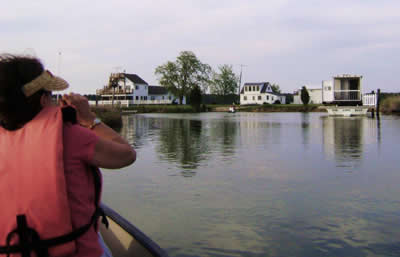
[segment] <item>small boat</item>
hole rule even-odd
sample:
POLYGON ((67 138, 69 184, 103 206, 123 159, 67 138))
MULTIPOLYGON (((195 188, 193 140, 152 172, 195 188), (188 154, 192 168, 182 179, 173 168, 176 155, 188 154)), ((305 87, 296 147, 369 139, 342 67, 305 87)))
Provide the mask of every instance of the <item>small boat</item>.
POLYGON ((168 257, 167 253, 141 231, 112 209, 106 205, 102 203, 101 206, 107 218, 109 225, 108 230, 102 222, 100 228, 100 232, 104 241, 112 253, 113 257, 168 257))
POLYGON ((234 107, 232 105, 230 108, 229 106, 228 112, 233 113, 237 112, 236 111, 234 107))

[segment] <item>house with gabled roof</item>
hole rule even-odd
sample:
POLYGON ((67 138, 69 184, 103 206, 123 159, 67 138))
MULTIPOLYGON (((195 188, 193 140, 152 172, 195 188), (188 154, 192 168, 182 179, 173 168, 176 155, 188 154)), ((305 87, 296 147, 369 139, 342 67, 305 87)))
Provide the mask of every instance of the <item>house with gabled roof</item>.
MULTIPOLYGON (((136 74, 120 73, 112 73, 109 78, 109 82, 101 89, 96 90, 97 100, 98 98, 97 104, 102 105, 109 105, 114 104, 124 106, 139 104, 164 104, 179 103, 179 99, 172 94, 164 87, 160 86, 150 85, 144 80, 136 74)), ((183 103, 185 104, 186 100, 184 99, 183 103)), ((96 103, 91 102, 91 104, 96 104, 96 103)))
POLYGON ((286 96, 273 92, 271 84, 268 82, 255 82, 253 83, 245 83, 241 90, 240 97, 240 105, 255 104, 286 104, 286 96))

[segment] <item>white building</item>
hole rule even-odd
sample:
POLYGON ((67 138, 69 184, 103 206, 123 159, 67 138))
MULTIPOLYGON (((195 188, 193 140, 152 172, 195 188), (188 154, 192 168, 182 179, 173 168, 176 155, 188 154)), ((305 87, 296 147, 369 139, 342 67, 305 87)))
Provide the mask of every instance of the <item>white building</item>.
POLYGON ((275 104, 273 103, 286 104, 286 96, 278 94, 273 92, 271 86, 269 82, 259 82, 257 83, 245 83, 241 90, 240 97, 240 105, 253 104, 275 104))
MULTIPOLYGON (((101 89, 95 91, 99 101, 90 101, 90 104, 107 105, 115 104, 116 105, 126 106, 138 104, 166 104, 179 103, 179 98, 170 93, 165 87, 159 86, 152 86, 135 74, 119 73, 115 73, 110 75, 109 83, 101 89)), ((186 104, 186 98, 183 99, 183 104, 186 104)))
MULTIPOLYGON (((361 105, 362 101, 362 87, 361 83, 362 79, 362 76, 354 75, 344 74, 340 75, 334 76, 332 80, 322 81, 322 86, 319 88, 310 88, 306 87, 310 97, 310 104, 324 104, 347 105, 361 105)), ((301 88, 294 94, 294 104, 302 104, 301 97, 301 88)))
POLYGON ((341 75, 333 76, 333 80, 329 81, 322 81, 323 97, 323 103, 330 103, 340 105, 362 105, 362 76, 356 75, 345 74, 341 75))
MULTIPOLYGON (((321 104, 322 102, 322 89, 320 88, 309 88, 306 86, 310 99, 309 104, 321 104)), ((293 104, 303 104, 303 102, 301 100, 301 89, 300 89, 296 91, 293 98, 293 104)))

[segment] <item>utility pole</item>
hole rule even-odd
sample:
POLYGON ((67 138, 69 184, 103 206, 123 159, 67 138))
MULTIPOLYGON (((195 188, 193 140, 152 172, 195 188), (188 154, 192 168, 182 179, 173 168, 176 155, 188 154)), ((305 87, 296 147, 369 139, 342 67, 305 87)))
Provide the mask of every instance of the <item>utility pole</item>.
POLYGON ((240 101, 240 94, 241 86, 242 72, 242 68, 247 66, 248 65, 240 64, 239 63, 240 67, 240 73, 239 80, 238 91, 239 103, 240 101))

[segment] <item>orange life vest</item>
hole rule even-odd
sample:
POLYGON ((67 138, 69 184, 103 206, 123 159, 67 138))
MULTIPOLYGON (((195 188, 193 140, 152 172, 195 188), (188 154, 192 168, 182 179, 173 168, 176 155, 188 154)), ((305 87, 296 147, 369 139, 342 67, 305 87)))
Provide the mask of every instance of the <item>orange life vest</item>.
POLYGON ((88 230, 96 221, 98 216, 94 215, 88 225, 73 231, 71 223, 71 213, 68 202, 64 172, 63 155, 63 136, 62 132, 63 122, 61 109, 57 107, 46 107, 31 121, 22 128, 15 131, 8 131, 0 126, 0 204, 1 208, 0 213, 0 254, 8 254, 19 253, 23 256, 29 256, 33 250, 37 256, 63 256, 72 255, 76 250, 74 239, 88 230))

